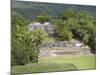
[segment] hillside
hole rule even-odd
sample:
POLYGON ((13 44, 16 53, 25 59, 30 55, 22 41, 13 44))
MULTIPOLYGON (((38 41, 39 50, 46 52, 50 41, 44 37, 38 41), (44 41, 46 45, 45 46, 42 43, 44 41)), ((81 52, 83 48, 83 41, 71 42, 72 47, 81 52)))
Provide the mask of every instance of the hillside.
POLYGON ((93 6, 89 6, 85 5, 86 6, 81 5, 77 5, 67 4, 58 4, 44 3, 29 2, 18 1, 12 0, 12 14, 17 14, 15 13, 21 14, 24 18, 29 20, 32 21, 33 21, 36 16, 43 12, 47 12, 48 13, 52 16, 53 16, 54 19, 60 12, 61 12, 65 10, 71 9, 77 12, 78 10, 78 12, 81 11, 86 11, 90 13, 91 15, 95 16, 95 12, 96 12, 95 8, 97 7, 93 6))

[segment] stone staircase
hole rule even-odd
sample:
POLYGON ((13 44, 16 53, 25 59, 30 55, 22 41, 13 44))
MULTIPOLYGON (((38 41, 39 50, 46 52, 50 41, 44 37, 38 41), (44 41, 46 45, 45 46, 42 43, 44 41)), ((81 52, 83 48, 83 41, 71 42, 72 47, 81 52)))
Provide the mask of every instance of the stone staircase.
POLYGON ((83 43, 84 42, 81 42, 77 40, 73 39, 73 40, 70 41, 72 42, 64 41, 60 41, 45 43, 43 43, 40 48, 40 52, 38 56, 39 58, 46 57, 51 57, 61 56, 65 56, 69 55, 67 56, 72 55, 88 55, 93 54, 91 52, 91 48, 83 43))
POLYGON ((50 48, 42 48, 40 49, 39 58, 46 57, 52 57, 61 56, 74 55, 88 55, 92 54, 90 49, 88 48, 69 48, 61 47, 63 48, 59 47, 54 47, 50 48))

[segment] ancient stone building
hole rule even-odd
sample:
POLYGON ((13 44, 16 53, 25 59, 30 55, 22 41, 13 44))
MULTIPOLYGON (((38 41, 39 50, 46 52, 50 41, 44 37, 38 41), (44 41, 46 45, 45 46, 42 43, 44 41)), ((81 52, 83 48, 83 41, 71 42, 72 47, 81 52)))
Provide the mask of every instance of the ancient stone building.
MULTIPOLYGON (((69 55, 85 55, 83 54, 87 55, 85 54, 91 54, 90 47, 89 47, 80 41, 78 40, 72 39, 70 43, 68 42, 70 41, 58 41, 46 43, 42 43, 40 47, 40 52, 38 56, 39 58, 52 56, 56 56, 69 55)), ((28 30, 31 31, 36 30, 34 29, 39 29, 44 31, 49 34, 48 35, 48 36, 53 38, 55 36, 56 32, 55 28, 54 27, 50 22, 46 22, 42 24, 39 22, 32 22, 34 23, 30 23, 27 27, 28 30)))
POLYGON ((30 24, 27 26, 27 27, 29 31, 32 31, 36 29, 40 29, 48 33, 49 37, 50 36, 54 35, 56 31, 54 27, 50 22, 46 22, 42 24, 39 22, 34 22, 30 24))

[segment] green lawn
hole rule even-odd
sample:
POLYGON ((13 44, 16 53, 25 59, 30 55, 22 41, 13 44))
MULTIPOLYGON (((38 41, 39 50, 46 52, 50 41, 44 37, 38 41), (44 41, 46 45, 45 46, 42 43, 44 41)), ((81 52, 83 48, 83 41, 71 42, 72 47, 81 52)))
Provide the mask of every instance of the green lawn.
POLYGON ((89 55, 85 56, 69 56, 55 57, 43 58, 39 60, 39 63, 30 63, 23 66, 16 66, 12 67, 12 74, 17 74, 21 73, 19 74, 26 73, 33 73, 44 72, 59 71, 67 71, 72 70, 70 71, 74 70, 78 70, 91 69, 95 69, 96 68, 95 65, 96 67, 95 62, 95 55, 89 55))
POLYGON ((95 62, 96 58, 95 60, 95 55, 88 55, 86 56, 64 56, 60 57, 46 58, 40 59, 40 62, 39 63, 57 63, 61 64, 66 63, 70 63, 74 65, 79 69, 94 69, 96 65, 95 66, 96 60, 95 62), (44 62, 44 61, 45 61, 46 62, 44 62))

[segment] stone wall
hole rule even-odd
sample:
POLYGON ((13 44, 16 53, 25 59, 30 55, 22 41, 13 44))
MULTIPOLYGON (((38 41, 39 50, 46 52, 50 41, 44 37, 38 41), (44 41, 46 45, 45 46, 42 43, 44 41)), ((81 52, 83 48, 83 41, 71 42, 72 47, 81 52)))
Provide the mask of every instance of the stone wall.
POLYGON ((61 50, 56 50, 52 48, 51 50, 42 50, 44 49, 40 50, 39 57, 40 58, 45 57, 49 57, 62 56, 67 55, 65 56, 70 55, 86 55, 91 54, 91 53, 90 49, 78 49, 76 50, 72 49, 72 50, 67 48, 62 50, 60 49, 61 50))
POLYGON ((43 43, 41 46, 41 48, 46 48, 59 47, 67 47, 67 42, 65 41, 59 41, 55 42, 43 43))
POLYGON ((37 22, 32 22, 34 23, 30 23, 27 27, 28 31, 32 31, 38 29, 45 31, 47 34, 48 32, 48 36, 51 37, 55 37, 56 35, 55 36, 56 32, 56 31, 54 27, 50 22, 46 22, 42 24, 43 23, 37 22))
POLYGON ((83 44, 83 43, 78 42, 74 42, 62 41, 58 41, 54 42, 44 43, 41 44, 41 48, 46 48, 59 47, 72 48, 90 48, 88 46, 83 44))
POLYGON ((42 49, 40 49, 39 58, 46 57, 60 56, 67 55, 83 55, 92 54, 90 48, 91 47, 87 47, 89 46, 82 44, 84 43, 79 43, 81 42, 74 40, 77 42, 70 42, 70 43, 67 41, 59 41, 53 42, 49 43, 51 42, 47 43, 43 43, 40 48, 42 49), (77 44, 79 45, 76 45, 77 44))

